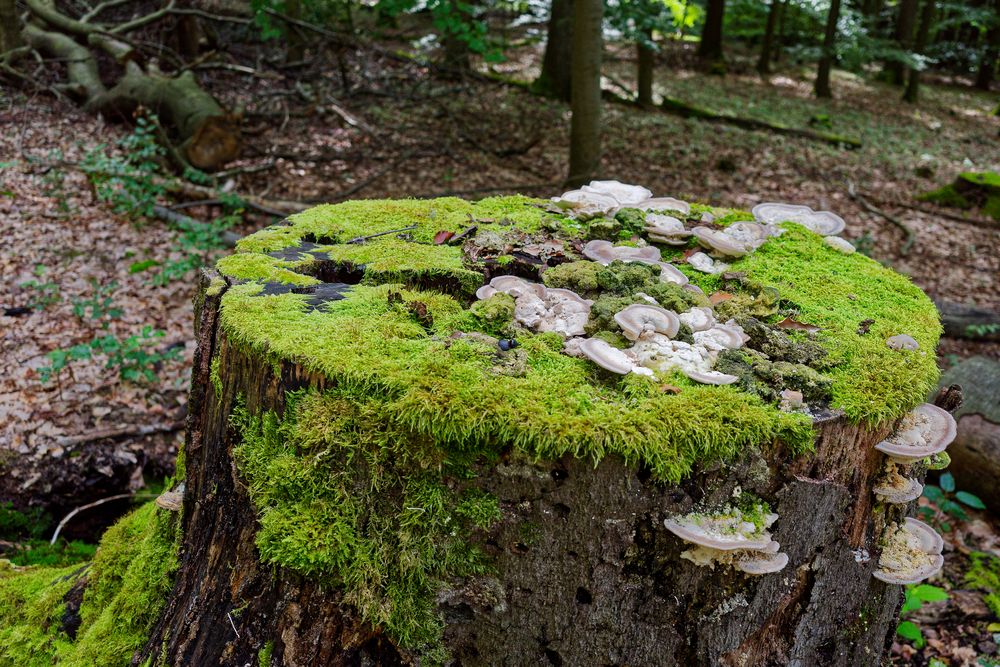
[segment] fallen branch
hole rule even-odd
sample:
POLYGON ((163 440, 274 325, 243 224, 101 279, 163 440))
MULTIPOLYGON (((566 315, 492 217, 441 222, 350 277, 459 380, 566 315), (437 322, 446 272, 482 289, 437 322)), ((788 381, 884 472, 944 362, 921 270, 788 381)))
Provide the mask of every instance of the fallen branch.
POLYGON ((946 337, 994 341, 1000 340, 1000 313, 941 300, 935 300, 935 306, 938 308, 946 337))
POLYGON ((80 512, 96 507, 109 502, 126 499, 131 499, 134 494, 128 493, 111 496, 79 507, 73 510, 63 518, 57 526, 50 541, 51 546, 55 544, 61 531, 70 520, 80 512))
POLYGON ((56 441, 59 446, 69 447, 105 439, 115 439, 132 436, 141 436, 176 431, 184 428, 184 422, 177 421, 147 425, 141 425, 102 429, 85 434, 60 438, 56 441))
POLYGON ((361 244, 368 240, 379 237, 395 233, 398 233, 418 228, 416 224, 405 227, 376 233, 369 235, 356 237, 347 241, 347 243, 354 244, 361 244))
POLYGON ((1000 229, 1000 220, 996 220, 991 218, 979 218, 967 217, 946 211, 939 207, 933 207, 925 206, 903 202, 899 202, 882 199, 870 193, 864 193, 864 196, 883 205, 903 208, 923 213, 930 216, 934 216, 957 222, 976 226, 1000 229))
POLYGON ((870 213, 881 217, 903 230, 905 237, 904 241, 899 250, 900 254, 904 256, 908 254, 916 239, 915 234, 911 228, 897 218, 886 213, 868 202, 862 195, 857 192, 853 182, 848 181, 848 193, 849 197, 865 210, 870 213))

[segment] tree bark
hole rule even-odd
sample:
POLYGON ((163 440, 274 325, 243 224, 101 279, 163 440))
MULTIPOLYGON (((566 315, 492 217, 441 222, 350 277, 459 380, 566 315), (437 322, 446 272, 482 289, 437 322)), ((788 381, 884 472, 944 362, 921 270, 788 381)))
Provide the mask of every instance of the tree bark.
POLYGON ((762 43, 760 56, 757 65, 757 72, 763 76, 770 74, 771 70, 771 64, 774 41, 774 35, 779 11, 782 4, 782 0, 771 0, 766 23, 765 32, 762 43))
MULTIPOLYGON (((917 33, 914 50, 915 54, 923 55, 926 47, 934 17, 935 9, 934 0, 924 0, 919 27, 917 33)), ((919 96, 920 69, 911 66, 908 70, 907 85, 902 99, 909 103, 917 103, 919 96)))
POLYGON ((5 53, 21 46, 23 43, 20 33, 20 21, 17 12, 16 4, 15 0, 0 0, 0 54, 5 53))
POLYGON ((572 51, 573 37, 573 0, 552 0, 545 51, 540 75, 534 84, 535 89, 544 94, 548 94, 566 102, 571 102, 572 51))
MULTIPOLYGON (((651 48, 640 41, 637 45, 637 100, 640 105, 647 108, 653 106, 653 87, 655 58, 656 52, 651 48)), ((652 31, 647 31, 646 39, 652 40, 652 31)))
POLYGON ((577 186, 589 181, 598 172, 601 153, 602 114, 600 77, 603 45, 602 26, 603 5, 601 0, 574 0, 573 47, 571 106, 572 110, 570 141, 570 161, 567 185, 577 186))
MULTIPOLYGON (((484 463, 477 471, 477 486, 499 498, 504 518, 474 540, 491 559, 493 574, 468 577, 439 592, 437 604, 445 619, 444 644, 460 665, 594 664, 595 655, 622 665, 879 665, 893 635, 902 589, 873 580, 878 537, 886 522, 901 520, 905 508, 875 504, 871 490, 884 459, 872 446, 885 437, 893 425, 870 429, 830 412, 815 419, 816 451, 801 457, 788 453, 752 454, 732 467, 703 469, 676 487, 662 484, 616 457, 607 457, 597 466, 569 455, 553 461, 484 463), (791 562, 781 575, 752 577, 697 566, 679 557, 686 546, 662 527, 665 517, 691 510, 695 503, 724 503, 737 486, 773 497, 779 518, 774 535, 791 562)), ((242 436, 230 426, 231 411, 241 402, 249 412, 284 410, 286 391, 330 389, 328 379, 289 361, 264 363, 260 353, 232 344, 220 327, 218 276, 205 271, 196 304, 196 342, 187 437, 182 557, 171 596, 144 649, 133 658, 134 666, 151 657, 166 665, 256 664, 267 646, 271 665, 297 666, 414 664, 414 656, 393 644, 381 630, 362 621, 334 584, 325 585, 261 563, 255 548, 256 516, 230 453, 242 436), (221 383, 213 390, 212 367, 221 383)))
MULTIPOLYGON (((911 46, 917 12, 917 0, 900 0, 895 31, 895 39, 897 47, 903 51, 909 51, 911 46)), ((884 75, 889 82, 896 85, 903 85, 905 69, 903 62, 896 60, 891 60, 885 64, 884 75)))
POLYGON ((993 24, 987 32, 986 44, 982 54, 977 72, 975 86, 979 89, 988 91, 993 81, 997 66, 998 56, 1000 56, 1000 1, 994 1, 994 7, 993 24))
POLYGON ((707 0, 706 15, 698 51, 699 59, 713 68, 724 68, 723 42, 723 29, 725 6, 725 0, 707 0))
POLYGON ((841 0, 831 0, 831 5, 828 14, 821 57, 819 62, 815 84, 815 93, 818 98, 832 98, 832 93, 830 82, 830 77, 832 66, 835 56, 835 51, 837 31, 837 26, 839 18, 841 0))

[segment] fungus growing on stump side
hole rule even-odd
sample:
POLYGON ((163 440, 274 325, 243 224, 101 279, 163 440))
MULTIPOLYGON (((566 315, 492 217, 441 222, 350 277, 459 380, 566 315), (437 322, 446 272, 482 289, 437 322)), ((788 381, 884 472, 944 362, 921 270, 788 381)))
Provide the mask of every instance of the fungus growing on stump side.
POLYGON ((635 341, 651 333, 658 333, 671 337, 677 334, 680 323, 678 316, 674 312, 666 310, 658 306, 635 304, 628 307, 614 315, 614 319, 621 328, 626 338, 635 341))
MULTIPOLYGON (((681 557, 701 566, 714 567, 716 563, 729 565, 748 574, 756 575, 778 572, 788 564, 788 555, 779 552, 780 546, 767 530, 779 517, 774 513, 764 513, 757 523, 746 519, 741 509, 727 508, 716 514, 696 513, 666 519, 663 524, 670 531, 695 547, 682 553, 681 557)), ((757 506, 758 512, 764 508, 757 506)))
POLYGON ((782 222, 792 222, 800 224, 813 232, 822 236, 831 236, 840 234, 846 226, 845 221, 839 216, 829 211, 815 211, 807 206, 778 203, 763 203, 755 206, 751 212, 756 220, 765 225, 775 225, 782 222))
POLYGON ((897 462, 908 463, 943 452, 957 435, 957 425, 953 417, 946 411, 936 406, 925 403, 918 406, 903 417, 896 429, 889 437, 877 444, 875 448, 897 462))
POLYGON ((887 527, 882 539, 883 545, 877 568, 872 574, 875 578, 887 583, 901 585, 914 584, 927 579, 938 573, 943 565, 943 540, 929 525, 908 516, 902 524, 892 524, 887 527))
POLYGON ((918 480, 906 477, 900 473, 895 461, 890 459, 886 463, 883 476, 872 489, 875 495, 884 501, 891 504, 907 504, 920 496, 923 490, 923 486, 918 480))

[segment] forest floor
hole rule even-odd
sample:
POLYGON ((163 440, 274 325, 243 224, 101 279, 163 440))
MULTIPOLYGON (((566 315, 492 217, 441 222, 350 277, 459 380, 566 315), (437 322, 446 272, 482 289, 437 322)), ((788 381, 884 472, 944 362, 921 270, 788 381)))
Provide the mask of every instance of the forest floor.
MULTIPOLYGON (((132 489, 168 473, 180 439, 191 360, 194 274, 156 281, 157 272, 182 264, 189 253, 181 234, 156 221, 137 221, 108 209, 76 166, 89 155, 121 155, 115 144, 131 130, 89 115, 56 98, 0 89, 0 272, 0 307, 28 310, 0 320, 0 454, 31 457, 41 468, 69 456, 106 457, 108 469, 132 474, 132 489), (119 353, 87 353, 45 383, 41 375, 53 350, 73 350, 109 335, 117 341, 119 353), (147 327, 149 377, 122 380, 147 327)), ((959 171, 1000 170, 996 96, 945 83, 925 85, 920 105, 904 105, 896 88, 837 71, 834 101, 814 100, 809 71, 787 66, 764 83, 737 59, 726 77, 706 76, 690 67, 690 55, 683 47, 661 56, 656 91, 709 109, 801 127, 815 125, 864 142, 857 150, 607 103, 602 176, 645 185, 656 194, 746 209, 761 201, 786 201, 836 211, 848 221, 846 235, 864 252, 906 274, 935 298, 1000 311, 1000 229, 949 219, 914 197, 952 180, 959 171), (908 252, 903 229, 851 197, 852 187, 872 205, 913 231, 908 252)), ((568 107, 485 77, 443 79, 415 60, 350 50, 301 69, 267 67, 248 74, 222 69, 201 76, 227 107, 244 109, 245 149, 224 189, 241 194, 307 202, 383 197, 480 196, 509 192, 549 197, 559 193, 568 162, 568 107)), ((925 664, 936 655, 954 665, 975 664, 976 656, 997 656, 997 639, 984 606, 954 595, 945 603, 926 604, 920 624, 929 643, 919 652, 907 641, 893 646, 898 664, 925 664)), ((961 590, 971 550, 997 550, 998 520, 972 511, 946 535, 955 555, 945 572, 950 588, 961 590)), ((39 476, 0 480, 1 495, 58 492, 66 497, 51 505, 53 513, 75 507, 72 479, 53 481, 39 476)), ((945 340, 939 351, 944 366, 976 353, 1000 359, 1000 344, 945 340)), ((519 81, 534 78, 538 52, 526 47, 494 72, 519 81)), ((608 89, 631 88, 635 64, 624 54, 612 53, 605 67, 608 89)), ((234 229, 244 234, 272 221, 255 213, 234 229)), ((194 206, 183 211, 204 221, 220 214, 218 209, 194 206)))

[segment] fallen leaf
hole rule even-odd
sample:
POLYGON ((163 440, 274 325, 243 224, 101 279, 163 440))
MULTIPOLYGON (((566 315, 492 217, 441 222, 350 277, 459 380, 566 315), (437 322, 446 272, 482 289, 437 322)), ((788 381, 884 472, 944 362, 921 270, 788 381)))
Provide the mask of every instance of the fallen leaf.
POLYGON ((659 387, 659 391, 663 393, 678 394, 682 392, 681 388, 668 384, 660 384, 659 387))
POLYGON ((864 335, 868 333, 872 324, 876 321, 873 319, 865 319, 859 323, 859 326, 857 330, 858 335, 864 335))
POLYGON ((810 332, 815 332, 820 330, 820 327, 800 322, 790 317, 787 317, 776 325, 776 326, 782 329, 799 330, 810 332))
POLYGON ((454 232, 441 230, 434 237, 434 242, 437 246, 445 243, 454 236, 454 232))
POLYGON ((709 296, 710 303, 714 306, 718 304, 733 298, 733 294, 723 291, 718 291, 709 296))

